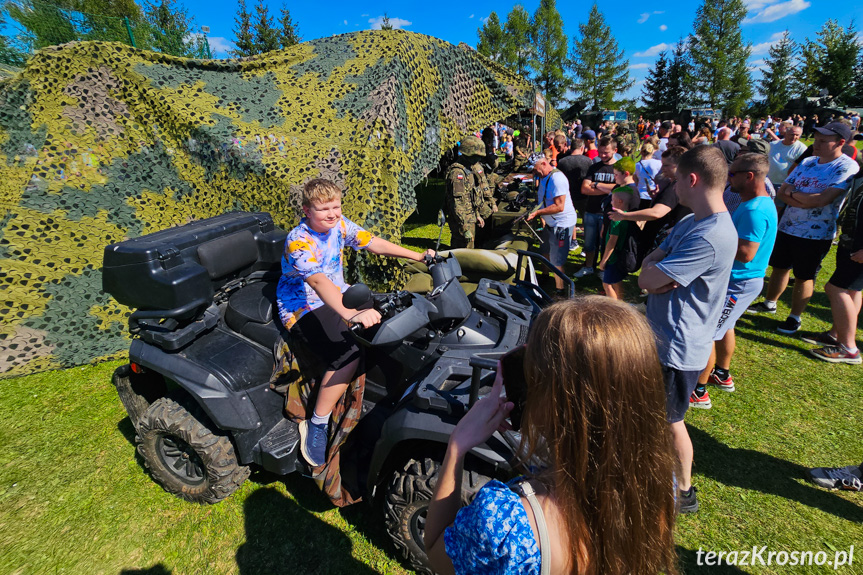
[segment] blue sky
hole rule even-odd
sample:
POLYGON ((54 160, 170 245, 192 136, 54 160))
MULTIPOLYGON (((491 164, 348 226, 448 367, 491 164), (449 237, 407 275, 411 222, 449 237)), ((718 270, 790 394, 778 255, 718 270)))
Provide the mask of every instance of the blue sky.
MULTIPOLYGON (((503 23, 512 6, 520 3, 532 14, 540 0, 521 2, 496 2, 476 0, 465 5, 465 10, 451 11, 456 4, 428 2, 377 2, 361 3, 332 0, 324 4, 287 2, 287 4, 304 40, 378 27, 385 12, 396 27, 437 37, 455 44, 463 42, 476 46, 478 28, 494 9, 503 23)), ((640 95, 640 85, 659 52, 691 32, 695 12, 700 3, 695 0, 679 0, 665 3, 618 0, 597 2, 614 34, 630 61, 631 71, 638 83, 629 95, 640 95)), ((788 28, 794 40, 801 41, 806 37, 813 37, 829 16, 845 26, 853 19, 859 31, 863 25, 863 3, 852 0, 744 0, 749 8, 749 16, 741 25, 744 37, 754 45, 750 64, 756 77, 771 44, 788 28)), ((182 0, 199 25, 209 25, 211 45, 218 56, 225 57, 232 41, 236 3, 228 0, 182 0)), ((557 2, 570 44, 580 22, 586 22, 591 5, 587 2, 557 2)), ((277 14, 282 0, 266 0, 271 12, 277 14)), ((257 0, 246 0, 251 9, 257 0)))

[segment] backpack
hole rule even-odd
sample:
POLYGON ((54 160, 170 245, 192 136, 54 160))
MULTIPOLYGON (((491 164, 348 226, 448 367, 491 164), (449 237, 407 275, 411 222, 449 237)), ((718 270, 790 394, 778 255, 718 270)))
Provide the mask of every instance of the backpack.
POLYGON ((635 222, 630 222, 627 226, 627 232, 621 244, 621 250, 618 256, 618 262, 620 269, 626 273, 633 273, 639 270, 643 261, 644 255, 639 248, 639 235, 640 229, 635 222))

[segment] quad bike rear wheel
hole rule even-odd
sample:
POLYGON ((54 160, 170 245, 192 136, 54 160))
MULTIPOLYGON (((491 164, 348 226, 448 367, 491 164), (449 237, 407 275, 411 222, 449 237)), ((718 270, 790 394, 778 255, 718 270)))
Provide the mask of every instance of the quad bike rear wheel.
POLYGON ((227 437, 214 434, 202 421, 177 402, 168 398, 160 398, 152 403, 145 413, 139 418, 136 440, 138 450, 155 481, 167 491, 187 501, 199 503, 215 503, 229 496, 250 476, 249 468, 238 464, 232 444, 227 437))
MULTIPOLYGON (((428 507, 434 491, 441 462, 428 457, 421 460, 410 459, 402 469, 394 474, 386 490, 384 503, 386 528, 395 546, 416 572, 430 575, 434 573, 430 566, 423 539, 428 507)), ((491 478, 473 471, 463 471, 462 491, 463 505, 468 505, 481 487, 491 478)))

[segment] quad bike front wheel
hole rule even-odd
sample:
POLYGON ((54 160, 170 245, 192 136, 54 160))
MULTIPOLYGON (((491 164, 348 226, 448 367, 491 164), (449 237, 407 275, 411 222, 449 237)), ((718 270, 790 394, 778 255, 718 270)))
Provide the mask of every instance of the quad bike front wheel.
POLYGON ((208 427, 177 402, 168 398, 161 398, 153 402, 138 422, 136 441, 138 450, 155 481, 167 491, 187 501, 199 503, 216 503, 232 494, 249 476, 249 468, 238 464, 232 444, 227 437, 214 434, 208 427))
MULTIPOLYGON (((387 487, 384 503, 386 528, 396 548, 410 564, 417 573, 433 575, 424 544, 424 530, 429 504, 434 492, 440 465, 438 461, 428 457, 421 460, 410 459, 402 469, 394 474, 387 487)), ((481 488, 490 478, 473 471, 463 471, 462 504, 467 505, 481 488)))

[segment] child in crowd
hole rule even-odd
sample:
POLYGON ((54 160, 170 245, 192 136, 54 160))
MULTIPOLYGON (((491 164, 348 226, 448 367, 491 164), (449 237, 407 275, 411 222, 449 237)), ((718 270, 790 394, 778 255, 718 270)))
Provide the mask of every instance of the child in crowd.
MULTIPOLYGON (((606 235, 602 258, 598 266, 603 272, 603 288, 607 296, 619 300, 623 299, 623 281, 627 274, 623 266, 620 255, 630 234, 636 233, 637 226, 634 222, 622 221, 610 221, 606 227, 606 235)), ((635 190, 636 186, 633 176, 635 169, 635 161, 630 157, 625 157, 614 164, 614 177, 616 185, 611 194, 611 207, 626 212, 638 208, 639 198, 635 190)))
POLYGON ((381 314, 373 309, 359 310, 347 309, 342 303, 342 293, 350 286, 344 281, 342 249, 347 246, 376 254, 422 261, 424 255, 435 255, 432 249, 422 255, 374 236, 343 216, 341 210, 341 189, 333 182, 323 179, 312 179, 303 188, 302 207, 305 216, 288 235, 281 264, 283 273, 277 288, 277 303, 280 319, 289 333, 302 368, 324 373, 318 380, 316 402, 310 419, 302 421, 299 428, 301 439, 301 454, 312 467, 323 466, 327 460, 328 425, 332 411, 354 377, 360 360, 360 350, 349 333, 349 323, 361 324, 367 328, 381 322, 381 314))
POLYGON ((512 161, 514 156, 513 144, 513 140, 512 136, 506 135, 504 136, 503 153, 504 151, 506 161, 512 161))

